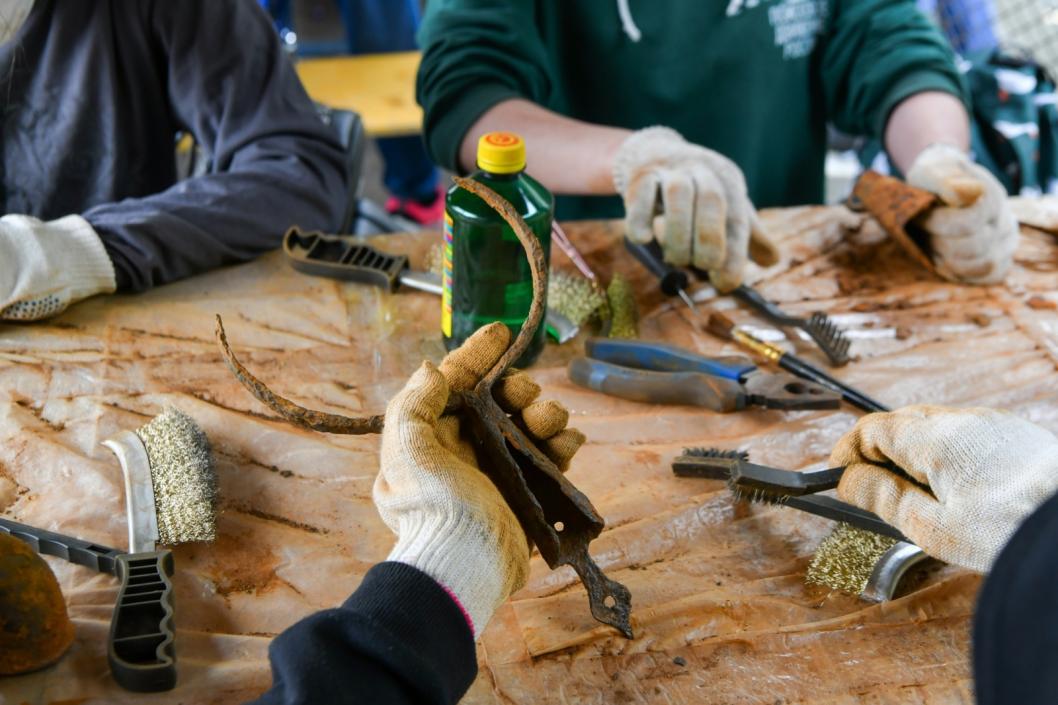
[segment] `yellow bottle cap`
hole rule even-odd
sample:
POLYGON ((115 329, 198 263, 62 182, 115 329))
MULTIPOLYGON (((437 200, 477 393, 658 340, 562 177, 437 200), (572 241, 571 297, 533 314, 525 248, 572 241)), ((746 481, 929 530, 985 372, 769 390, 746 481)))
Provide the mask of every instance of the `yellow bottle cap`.
POLYGON ((509 174, 523 171, 526 165, 526 156, 525 143, 519 135, 509 132, 492 132, 484 134, 479 140, 477 151, 477 164, 480 169, 487 172, 499 174, 509 174))

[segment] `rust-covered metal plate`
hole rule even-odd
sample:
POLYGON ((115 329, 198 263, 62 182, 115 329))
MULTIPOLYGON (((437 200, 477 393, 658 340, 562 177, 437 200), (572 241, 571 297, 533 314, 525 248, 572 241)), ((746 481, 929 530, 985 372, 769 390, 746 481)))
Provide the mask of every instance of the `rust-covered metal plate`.
POLYGON ((926 233, 915 226, 914 221, 938 203, 936 196, 930 192, 911 186, 900 180, 868 169, 859 177, 848 204, 853 210, 867 210, 879 223, 912 258, 932 273, 936 274, 926 233))

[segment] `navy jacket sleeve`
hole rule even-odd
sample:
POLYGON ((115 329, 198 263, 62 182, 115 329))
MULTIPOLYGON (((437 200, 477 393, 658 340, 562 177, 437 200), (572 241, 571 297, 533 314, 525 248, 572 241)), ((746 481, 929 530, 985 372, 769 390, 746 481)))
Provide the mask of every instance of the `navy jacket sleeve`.
POLYGON ((370 569, 359 588, 341 607, 312 614, 278 636, 269 648, 274 681, 271 689, 254 702, 258 705, 334 705, 340 703, 354 705, 454 705, 462 697, 476 676, 477 666, 473 635, 459 605, 432 578, 412 567, 397 562, 384 562, 370 569))
POLYGON ((1058 551, 1058 494, 1049 500, 1024 522, 998 557, 979 597, 974 628, 974 669, 976 698, 979 705, 1029 705, 1058 703, 1058 551))
POLYGON ((144 4, 133 10, 144 13, 144 25, 159 60, 166 63, 164 79, 174 120, 190 132, 209 157, 209 172, 152 195, 98 205, 83 214, 100 235, 117 271, 119 289, 141 290, 219 266, 249 259, 279 245, 282 234, 292 224, 331 232, 339 227, 346 200, 345 156, 332 129, 320 121, 265 13, 252 1, 185 0, 144 4))

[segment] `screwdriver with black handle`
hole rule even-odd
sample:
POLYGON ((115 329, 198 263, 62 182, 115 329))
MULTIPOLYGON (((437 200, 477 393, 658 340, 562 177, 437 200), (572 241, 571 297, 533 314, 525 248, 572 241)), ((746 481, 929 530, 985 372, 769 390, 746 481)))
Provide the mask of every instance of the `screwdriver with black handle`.
POLYGON ((656 239, 647 244, 636 243, 625 236, 625 245, 628 251, 649 271, 658 279, 662 292, 669 296, 677 296, 683 300, 695 316, 701 318, 701 314, 687 291, 690 285, 689 277, 686 271, 669 265, 664 260, 662 250, 656 239))

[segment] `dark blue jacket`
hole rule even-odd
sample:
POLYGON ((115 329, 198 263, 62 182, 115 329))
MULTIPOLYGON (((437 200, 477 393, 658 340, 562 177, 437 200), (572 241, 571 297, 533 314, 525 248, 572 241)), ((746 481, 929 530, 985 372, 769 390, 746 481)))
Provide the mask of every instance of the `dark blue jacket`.
POLYGON ((337 230, 346 204, 345 156, 332 130, 321 122, 282 49, 266 14, 253 0, 98 0, 86 1, 38 0, 20 31, 0 48, 0 212, 33 215, 46 220, 81 213, 94 226, 114 264, 120 289, 141 290, 222 265, 246 260, 278 246, 284 229, 293 224, 328 231, 337 230), (175 134, 189 131, 208 156, 210 166, 207 174, 176 184, 175 134))

